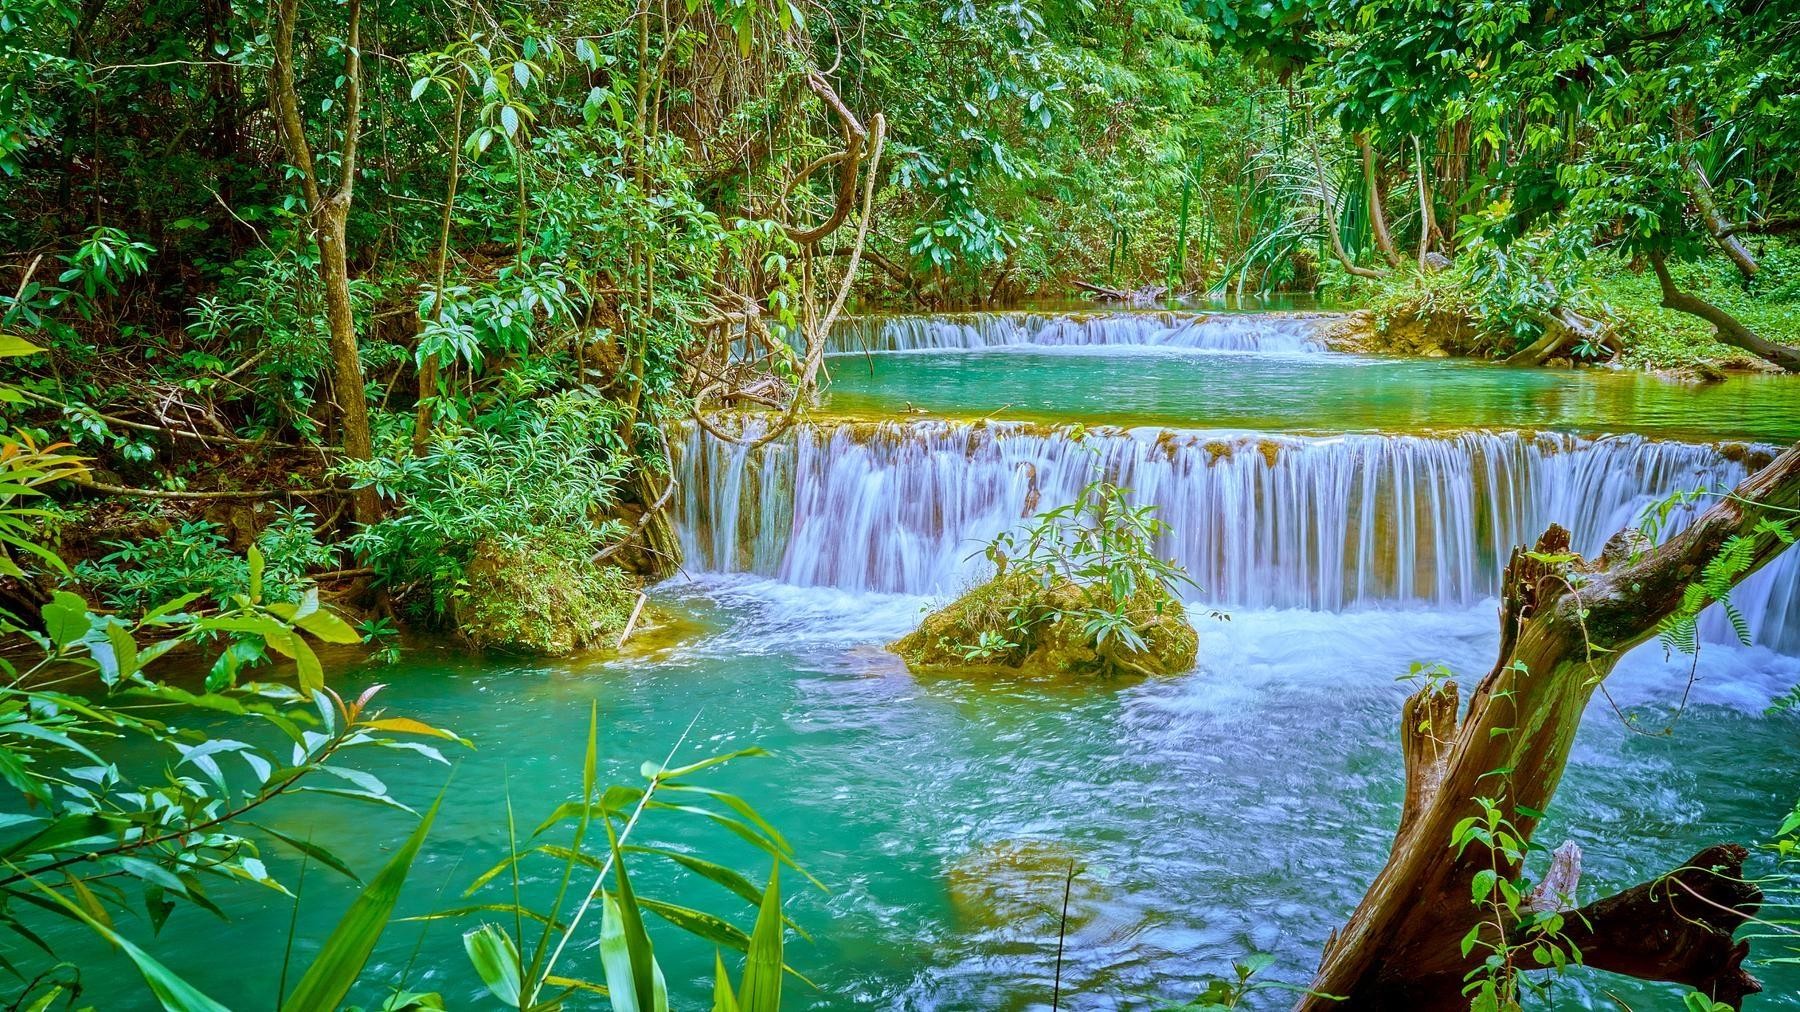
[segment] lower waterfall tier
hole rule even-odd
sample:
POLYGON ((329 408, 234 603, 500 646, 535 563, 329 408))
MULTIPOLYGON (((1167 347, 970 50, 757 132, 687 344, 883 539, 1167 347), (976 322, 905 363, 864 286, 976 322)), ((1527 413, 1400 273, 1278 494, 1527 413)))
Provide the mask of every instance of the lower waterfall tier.
MULTIPOLYGON (((907 594, 949 594, 984 576, 983 543, 1035 511, 1071 502, 1088 480, 1105 473, 1143 503, 1154 503, 1172 528, 1160 549, 1185 567, 1202 589, 1194 596, 1221 607, 1338 610, 1359 606, 1468 606, 1495 595, 1504 556, 1514 544, 1529 543, 1552 521, 1570 528, 1577 550, 1593 556, 1614 532, 1635 525, 1645 506, 1677 490, 1733 487, 1767 451, 1738 444, 1707 446, 1622 436, 1587 439, 1555 434, 1473 432, 1445 435, 1352 435, 1316 438, 1137 430, 1089 430, 1078 440, 1071 430, 998 423, 845 421, 801 427, 762 447, 750 449, 692 429, 676 446, 677 520, 690 570, 753 573, 797 585, 907 594)), ((1800 654, 1800 551, 1755 574, 1733 596, 1759 643, 1800 654)), ((1710 616, 1711 636, 1729 635, 1721 621, 1710 616)))

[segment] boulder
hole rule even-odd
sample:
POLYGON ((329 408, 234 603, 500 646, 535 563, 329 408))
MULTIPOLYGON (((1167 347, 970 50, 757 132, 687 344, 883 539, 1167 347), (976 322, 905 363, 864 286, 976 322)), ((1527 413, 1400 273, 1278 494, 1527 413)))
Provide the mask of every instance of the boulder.
POLYGON ((622 570, 582 558, 570 559, 546 550, 502 547, 489 539, 477 544, 467 570, 467 584, 454 604, 456 627, 478 649, 557 656, 614 643, 628 619, 636 597, 636 585, 622 570))
POLYGON ((1180 602, 1164 588, 1140 589, 1124 610, 1145 649, 1132 649, 1116 634, 1100 646, 1081 613, 1091 611, 1098 590, 1063 581, 1047 586, 1031 575, 1002 573, 926 617, 918 629, 890 645, 914 673, 1016 673, 1035 676, 1079 675, 1172 674, 1192 669, 1197 656, 1198 637, 1180 602))

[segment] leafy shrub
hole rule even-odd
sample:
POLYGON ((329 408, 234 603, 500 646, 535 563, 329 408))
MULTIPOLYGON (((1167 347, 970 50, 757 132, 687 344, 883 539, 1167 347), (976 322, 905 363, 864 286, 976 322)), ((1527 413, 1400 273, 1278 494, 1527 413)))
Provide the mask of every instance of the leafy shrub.
POLYGON ((1074 502, 1039 513, 1027 529, 1000 533, 984 551, 997 570, 993 578, 926 619, 919 630, 892 645, 913 667, 925 670, 980 665, 1104 674, 1177 672, 1193 665, 1198 641, 1176 594, 1177 587, 1193 582, 1178 565, 1155 554, 1155 542, 1168 528, 1151 506, 1134 506, 1125 490, 1102 478, 1088 484, 1074 502))
MULTIPOLYGON (((233 551, 220 527, 211 521, 193 519, 147 539, 105 541, 113 551, 99 559, 83 561, 75 567, 74 574, 85 585, 98 592, 110 607, 137 614, 160 602, 195 593, 222 605, 250 588, 250 570, 245 558, 233 551)), ((254 541, 266 561, 262 595, 273 602, 298 602, 309 583, 307 571, 335 564, 339 549, 319 543, 315 534, 316 517, 305 506, 282 510, 254 541)))
POLYGON ((359 531, 350 541, 356 553, 374 567, 382 580, 402 593, 417 587, 425 592, 435 616, 447 616, 466 581, 478 544, 505 554, 530 553, 565 560, 585 560, 622 532, 620 523, 605 517, 631 464, 619 434, 619 408, 613 403, 572 391, 516 403, 516 410, 491 414, 489 428, 439 436, 420 458, 401 452, 392 458, 350 463, 344 469, 358 487, 372 487, 396 508, 388 517, 359 531))

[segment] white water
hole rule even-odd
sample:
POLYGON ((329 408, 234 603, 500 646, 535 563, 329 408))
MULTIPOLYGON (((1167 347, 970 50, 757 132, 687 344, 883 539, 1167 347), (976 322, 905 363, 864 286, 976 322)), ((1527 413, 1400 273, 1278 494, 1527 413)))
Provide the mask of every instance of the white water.
MULTIPOLYGON (((1677 489, 1729 487, 1745 477, 1747 466, 1712 447, 1623 436, 1602 438, 1474 432, 1442 436, 1347 435, 1325 439, 1110 430, 1076 443, 1063 432, 1012 425, 923 421, 811 426, 754 452, 693 430, 678 448, 679 525, 690 570, 755 574, 791 584, 860 593, 945 594, 982 577, 981 543, 1022 519, 1034 483, 1040 509, 1067 503, 1101 471, 1159 508, 1173 529, 1161 547, 1199 582, 1205 600, 1229 608, 1297 608, 1333 612, 1366 606, 1464 608, 1495 595, 1504 554, 1556 521, 1570 527, 1577 551, 1596 555, 1613 532, 1634 524, 1645 505, 1677 489)), ((1743 584, 1733 597, 1762 645, 1800 654, 1800 554, 1788 554, 1743 584)), ((1715 619, 1710 635, 1726 635, 1715 619)))
POLYGON ((870 316, 847 318, 834 327, 828 347, 834 353, 965 350, 1027 345, 1062 347, 1150 347, 1249 352, 1317 352, 1325 350, 1318 333, 1329 318, 1316 315, 1148 312, 1117 312, 1066 314, 1006 313, 870 316))

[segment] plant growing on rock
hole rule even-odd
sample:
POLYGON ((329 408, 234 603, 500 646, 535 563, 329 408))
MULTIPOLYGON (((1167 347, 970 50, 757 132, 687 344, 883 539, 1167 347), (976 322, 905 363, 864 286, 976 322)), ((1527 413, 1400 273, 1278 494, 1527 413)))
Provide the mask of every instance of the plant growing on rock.
POLYGON ((990 666, 1049 673, 1168 674, 1191 668, 1197 651, 1197 635, 1187 621, 1176 589, 1193 583, 1182 568, 1156 554, 1156 541, 1169 529, 1153 507, 1132 504, 1127 490, 1102 477, 1089 483, 1073 502, 1041 512, 1024 529, 1001 532, 983 551, 995 568, 994 577, 927 618, 918 630, 892 645, 915 671, 990 666))

